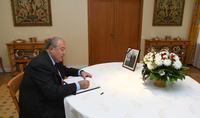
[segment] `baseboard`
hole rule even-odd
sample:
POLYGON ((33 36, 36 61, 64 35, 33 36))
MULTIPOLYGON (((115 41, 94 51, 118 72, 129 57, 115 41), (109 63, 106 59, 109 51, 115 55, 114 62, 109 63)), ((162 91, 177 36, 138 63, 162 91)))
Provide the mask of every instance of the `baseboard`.
MULTIPOLYGON (((5 72, 11 72, 11 69, 9 68, 4 68, 5 72)), ((0 68, 0 72, 3 72, 2 68, 1 70, 0 68)))
POLYGON ((80 69, 87 67, 89 65, 69 65, 66 67, 71 68, 69 67, 80 69))

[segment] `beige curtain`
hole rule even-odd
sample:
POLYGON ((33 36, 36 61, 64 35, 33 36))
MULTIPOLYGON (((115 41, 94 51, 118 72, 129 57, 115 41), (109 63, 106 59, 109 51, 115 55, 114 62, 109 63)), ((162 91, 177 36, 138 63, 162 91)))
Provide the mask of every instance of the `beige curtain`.
MULTIPOLYGON (((200 37, 199 35, 196 48, 194 60, 193 65, 194 66, 200 69, 200 37)), ((199 31, 199 33, 200 33, 200 32, 199 31)))
POLYGON ((194 58, 195 53, 196 49, 197 42, 199 31, 200 15, 200 7, 199 9, 200 5, 200 0, 196 0, 195 5, 195 9, 194 11, 192 23, 190 31, 189 39, 191 42, 190 41, 189 54, 190 54, 189 58, 186 59, 188 63, 189 64, 193 64, 194 58))

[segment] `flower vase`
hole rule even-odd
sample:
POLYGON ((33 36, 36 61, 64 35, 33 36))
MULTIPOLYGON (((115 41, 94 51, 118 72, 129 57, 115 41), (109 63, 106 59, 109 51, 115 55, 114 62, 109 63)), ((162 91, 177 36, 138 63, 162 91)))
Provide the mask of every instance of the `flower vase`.
POLYGON ((157 81, 153 84, 157 87, 165 87, 165 86, 164 83, 163 85, 164 81, 157 81))

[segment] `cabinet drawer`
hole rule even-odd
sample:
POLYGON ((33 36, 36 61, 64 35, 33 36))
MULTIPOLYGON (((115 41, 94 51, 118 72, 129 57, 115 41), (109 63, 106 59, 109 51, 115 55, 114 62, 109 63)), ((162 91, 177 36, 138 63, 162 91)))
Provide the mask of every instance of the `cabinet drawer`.
POLYGON ((13 49, 44 49, 45 47, 45 45, 17 45, 15 46, 11 46, 8 48, 13 49))
POLYGON ((155 46, 156 45, 188 45, 188 42, 153 42, 155 43, 150 43, 155 46))
POLYGON ((189 45, 189 42, 180 42, 179 45, 189 45))
POLYGON ((172 43, 168 42, 157 42, 153 43, 150 44, 154 45, 172 45, 172 43))

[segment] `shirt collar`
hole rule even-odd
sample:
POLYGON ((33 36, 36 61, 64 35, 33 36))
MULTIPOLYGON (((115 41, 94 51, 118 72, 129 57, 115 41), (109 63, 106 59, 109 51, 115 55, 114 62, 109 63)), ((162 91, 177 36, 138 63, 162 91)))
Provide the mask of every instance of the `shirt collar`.
POLYGON ((54 60, 49 54, 48 52, 48 54, 53 64, 54 65, 55 65, 55 61, 54 60))

